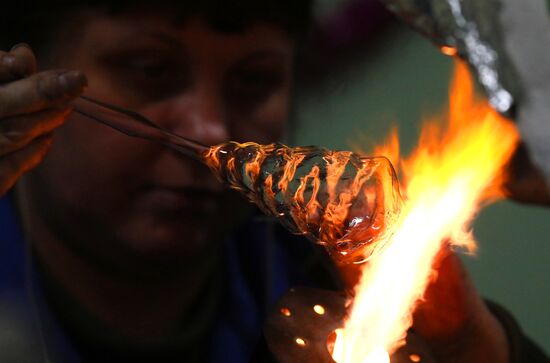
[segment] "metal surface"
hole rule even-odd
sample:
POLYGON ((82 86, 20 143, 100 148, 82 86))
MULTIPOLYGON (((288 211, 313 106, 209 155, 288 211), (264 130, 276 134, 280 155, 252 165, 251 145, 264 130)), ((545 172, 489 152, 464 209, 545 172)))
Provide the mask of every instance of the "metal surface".
POLYGON ((483 88, 494 108, 507 116, 514 118, 517 123, 531 160, 544 174, 547 186, 550 187, 550 54, 550 13, 548 1, 539 0, 380 0, 393 12, 440 47, 445 47, 446 53, 454 53, 468 61, 479 83, 483 88))
MULTIPOLYGON (((327 341, 332 332, 336 329, 342 327, 346 309, 346 296, 342 293, 324 290, 300 287, 292 289, 281 299, 274 310, 267 318, 264 328, 264 334, 267 346, 273 357, 271 361, 282 363, 334 363, 327 348, 327 341)), ((398 349, 391 357, 391 363, 406 363, 415 362, 430 363, 435 362, 428 348, 421 338, 409 332, 407 336, 407 344, 398 349)))
POLYGON ((480 84, 484 89, 492 106, 501 113, 510 115, 515 99, 519 96, 518 83, 515 77, 515 71, 507 58, 503 56, 503 44, 500 40, 499 34, 501 33, 500 24, 493 20, 501 8, 498 0, 380 0, 392 11, 416 29, 428 37, 439 47, 445 47, 447 53, 457 54, 469 62, 480 84))

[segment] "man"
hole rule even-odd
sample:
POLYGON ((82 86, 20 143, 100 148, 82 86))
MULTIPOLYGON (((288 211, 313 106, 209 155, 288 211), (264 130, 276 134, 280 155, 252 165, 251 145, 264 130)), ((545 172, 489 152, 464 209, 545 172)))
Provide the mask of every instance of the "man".
MULTIPOLYGON (((294 283, 340 288, 341 283, 334 268, 314 253, 311 246, 251 216, 248 203, 220 186, 203 166, 149 142, 133 139, 70 112, 80 93, 138 111, 172 131, 210 145, 230 140, 268 143, 280 138, 290 108, 295 50, 307 26, 310 11, 308 2, 277 1, 211 2, 105 2, 100 5, 49 3, 46 10, 36 1, 31 15, 15 19, 3 36, 24 34, 38 54, 38 64, 31 48, 23 44, 1 53, 0 76, 0 192, 11 190, 2 201, 2 245, 11 251, 4 253, 6 270, 2 291, 10 311, 20 311, 37 323, 39 358, 55 362, 164 361, 247 361, 258 335, 264 310, 294 283)), ((433 299, 419 311, 416 327, 443 361, 460 357, 469 362, 506 362, 509 355, 503 327, 477 295, 454 256, 442 262, 442 277, 433 287, 433 299), (449 307, 439 303, 450 294, 460 303, 449 307)))

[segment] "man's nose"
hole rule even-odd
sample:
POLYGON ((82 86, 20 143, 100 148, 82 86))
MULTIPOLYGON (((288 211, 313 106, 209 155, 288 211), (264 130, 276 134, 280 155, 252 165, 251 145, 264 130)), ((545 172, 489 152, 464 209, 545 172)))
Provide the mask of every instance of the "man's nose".
POLYGON ((214 92, 206 90, 198 90, 195 92, 189 92, 172 98, 163 102, 162 111, 160 110, 163 126, 171 131, 180 135, 200 142, 207 145, 213 145, 228 141, 230 137, 228 126, 222 100, 214 92))

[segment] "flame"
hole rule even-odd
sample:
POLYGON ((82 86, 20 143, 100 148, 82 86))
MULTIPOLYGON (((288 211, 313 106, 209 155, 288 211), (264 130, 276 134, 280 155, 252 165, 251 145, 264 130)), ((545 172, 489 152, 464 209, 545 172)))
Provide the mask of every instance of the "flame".
MULTIPOLYGON (((345 329, 337 329, 334 331, 336 336, 333 348, 332 355, 333 359, 337 362, 343 361, 344 354, 345 350, 344 344, 345 338, 345 329)), ((382 347, 377 347, 366 355, 360 363, 390 363, 390 358, 388 352, 382 347)))
MULTIPOLYGON (((212 147, 202 157, 219 179, 244 194, 265 212, 275 216, 288 228, 326 246, 334 258, 341 262, 370 262, 362 265, 362 277, 356 286, 353 306, 344 329, 337 332, 332 355, 340 363, 384 363, 389 361, 389 354, 399 347, 412 323, 412 313, 434 274, 432 267, 435 257, 446 241, 474 252, 476 244, 469 230, 470 223, 481 206, 502 196, 503 167, 516 147, 519 137, 514 125, 494 111, 486 101, 476 100, 472 83, 465 65, 458 63, 452 84, 449 110, 445 125, 436 118, 424 125, 417 148, 410 158, 400 161, 399 140, 395 129, 385 145, 374 150, 382 157, 367 158, 347 151, 335 151, 314 147, 290 147, 280 144, 264 145, 232 142, 212 147), (390 161, 402 170, 405 201, 401 199, 395 172, 390 161)), ((295 342, 305 346, 306 342, 300 337, 295 342)))
POLYGON ((400 154, 400 147, 398 133, 398 129, 395 127, 393 127, 390 132, 390 133, 384 145, 378 146, 374 148, 374 155, 383 155, 389 159, 393 166, 399 166, 400 154))
MULTIPOLYGON (((432 266, 436 256, 445 243, 463 247, 472 252, 476 246, 470 232, 470 224, 480 207, 502 196, 500 187, 504 177, 502 170, 517 145, 519 135, 513 124, 494 111, 487 102, 475 99, 473 85, 466 66, 457 62, 450 94, 450 105, 446 126, 436 120, 429 121, 423 127, 417 148, 407 160, 401 161, 399 165, 402 170, 405 201, 398 219, 392 227, 393 231, 392 237, 379 254, 363 266, 362 277, 356 286, 353 306, 343 330, 337 332, 333 358, 339 363, 381 363, 389 361, 381 351, 391 353, 401 345, 408 329, 412 324, 412 314, 416 305, 421 299, 429 283, 435 276, 432 266)), ((399 156, 399 142, 395 131, 387 145, 378 150, 396 162, 399 156)))

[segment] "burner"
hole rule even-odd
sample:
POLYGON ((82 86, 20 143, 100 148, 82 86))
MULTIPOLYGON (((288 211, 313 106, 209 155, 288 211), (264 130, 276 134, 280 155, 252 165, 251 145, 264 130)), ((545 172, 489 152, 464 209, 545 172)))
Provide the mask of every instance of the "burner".
MULTIPOLYGON (((335 330, 342 327, 346 309, 347 300, 344 293, 318 289, 300 287, 292 289, 280 300, 275 309, 267 318, 264 327, 264 335, 266 348, 269 352, 270 358, 255 360, 263 362, 292 363, 335 363, 328 350, 328 343, 334 335, 335 330)), ((431 363, 435 361, 427 346, 420 337, 409 331, 406 338, 407 344, 398 349, 391 357, 391 363, 409 363, 414 362, 431 363)))

